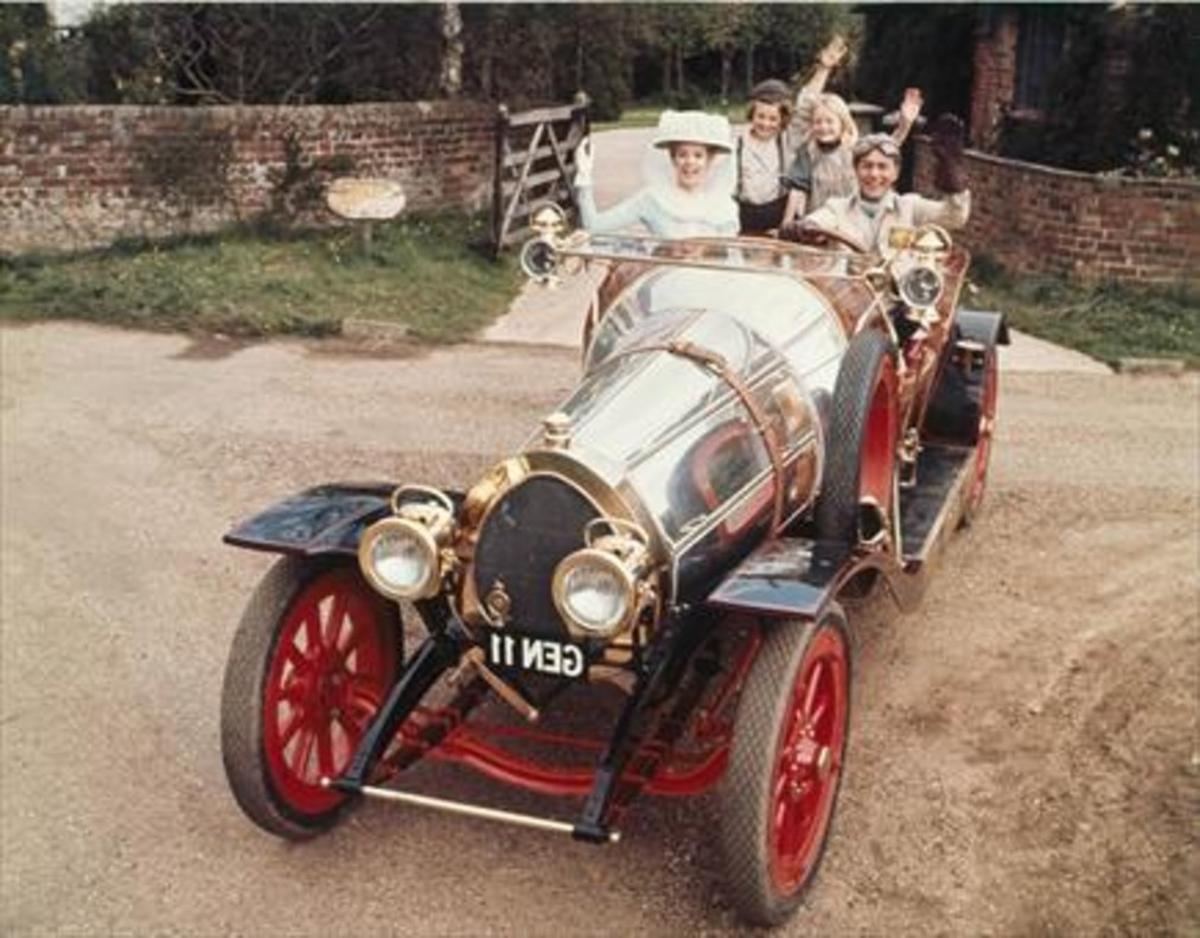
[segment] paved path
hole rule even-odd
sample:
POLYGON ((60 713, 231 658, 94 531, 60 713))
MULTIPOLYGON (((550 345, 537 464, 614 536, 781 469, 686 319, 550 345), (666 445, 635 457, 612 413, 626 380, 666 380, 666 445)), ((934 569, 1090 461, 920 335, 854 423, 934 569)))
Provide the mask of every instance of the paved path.
MULTIPOLYGON (((528 282, 506 314, 483 333, 483 341, 570 347, 579 347, 583 318, 592 293, 602 276, 602 272, 594 271, 550 287, 528 282)), ((596 169, 596 194, 598 207, 605 208, 636 190, 641 181, 641 165, 645 148, 653 134, 653 128, 631 128, 603 132, 595 135, 596 169)), ((1085 355, 1013 330, 1012 345, 1001 351, 1001 368, 1007 371, 1093 373, 1109 373, 1108 366, 1085 355)))

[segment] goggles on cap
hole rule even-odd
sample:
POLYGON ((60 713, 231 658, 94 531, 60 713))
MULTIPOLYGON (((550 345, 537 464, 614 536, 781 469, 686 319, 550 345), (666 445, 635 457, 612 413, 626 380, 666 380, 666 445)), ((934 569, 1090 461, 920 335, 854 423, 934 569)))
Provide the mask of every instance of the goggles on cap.
POLYGON ((878 150, 886 157, 899 161, 901 152, 899 147, 889 134, 877 133, 860 138, 855 144, 852 151, 853 159, 855 163, 864 156, 873 151, 878 150))

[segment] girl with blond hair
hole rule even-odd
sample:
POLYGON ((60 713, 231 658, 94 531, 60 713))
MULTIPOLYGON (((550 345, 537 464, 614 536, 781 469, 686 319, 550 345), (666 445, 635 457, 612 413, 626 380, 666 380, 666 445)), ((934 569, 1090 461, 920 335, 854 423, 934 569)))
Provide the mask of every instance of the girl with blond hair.
MULTIPOLYGON (((830 74, 844 58, 848 48, 842 37, 835 37, 820 53, 812 76, 797 96, 794 122, 799 143, 795 159, 784 180, 791 190, 783 224, 818 209, 831 198, 849 196, 855 192, 857 184, 853 160, 853 150, 859 136, 857 126, 844 99, 823 90, 830 74)), ((899 121, 892 137, 897 147, 901 145, 919 116, 923 100, 919 88, 907 88, 899 112, 899 121)))

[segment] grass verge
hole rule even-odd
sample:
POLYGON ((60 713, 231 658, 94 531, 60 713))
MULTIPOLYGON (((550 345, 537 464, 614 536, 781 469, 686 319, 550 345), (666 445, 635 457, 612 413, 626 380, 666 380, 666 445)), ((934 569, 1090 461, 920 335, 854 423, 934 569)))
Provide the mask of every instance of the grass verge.
POLYGON ((1200 293, 1183 285, 1162 288, 1134 287, 1115 283, 1079 284, 1059 279, 1020 277, 1010 274, 986 258, 978 258, 972 272, 981 293, 963 300, 972 307, 1004 311, 1010 324, 1019 330, 1079 351, 1111 364, 1124 357, 1183 359, 1188 368, 1200 368, 1200 293))
MULTIPOLYGON (((595 122, 592 126, 593 131, 657 126, 660 116, 671 105, 647 103, 623 109, 619 120, 613 121, 595 122)), ((745 122, 747 102, 740 100, 723 106, 716 102, 702 107, 707 113, 724 114, 733 124, 745 122)))
POLYGON ((407 219, 376 225, 370 254, 363 253, 354 230, 344 229, 285 235, 239 230, 179 239, 169 243, 123 243, 102 251, 65 257, 26 257, 0 260, 0 319, 15 321, 67 318, 149 329, 251 336, 282 334, 337 335, 345 318, 354 317, 405 323, 414 339, 443 342, 464 339, 504 312, 520 287, 521 276, 511 256, 495 263, 478 248, 486 233, 482 220, 449 215, 407 219))

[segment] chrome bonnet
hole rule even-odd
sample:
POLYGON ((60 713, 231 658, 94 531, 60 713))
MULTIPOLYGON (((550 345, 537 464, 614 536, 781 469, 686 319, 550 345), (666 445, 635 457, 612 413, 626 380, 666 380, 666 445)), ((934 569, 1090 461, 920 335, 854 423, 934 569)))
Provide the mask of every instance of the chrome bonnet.
MULTIPOLYGON (((641 526, 650 537, 653 555, 665 574, 663 593, 668 600, 700 592, 762 537, 772 520, 776 475, 768 445, 740 395, 725 377, 695 359, 674 353, 669 346, 684 342, 719 357, 765 417, 777 441, 784 477, 784 520, 794 517, 816 498, 824 443, 815 398, 831 389, 846 340, 835 314, 819 293, 792 277, 757 274, 752 279, 720 271, 667 269, 647 273, 610 309, 589 352, 585 373, 577 389, 527 443, 520 458, 552 464, 560 483, 573 486, 598 513, 620 516, 641 526)), ((564 549, 566 532, 555 532, 555 555, 564 549)), ((477 560, 495 578, 490 552, 477 560)), ((580 510, 560 520, 573 527, 583 516, 580 510)))

